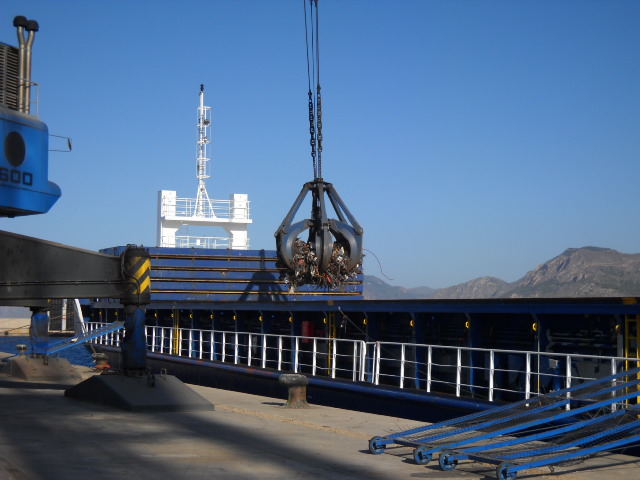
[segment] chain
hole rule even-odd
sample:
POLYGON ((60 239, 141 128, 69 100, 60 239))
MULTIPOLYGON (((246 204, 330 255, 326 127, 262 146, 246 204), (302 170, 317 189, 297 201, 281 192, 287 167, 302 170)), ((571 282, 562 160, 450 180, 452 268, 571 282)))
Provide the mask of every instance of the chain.
POLYGON ((314 179, 318 177, 316 162, 316 140, 315 121, 314 106, 313 102, 312 91, 310 90, 308 91, 309 101, 309 119, 310 125, 309 129, 310 135, 311 155, 312 157, 313 165, 314 179))
MULTIPOLYGON (((317 177, 322 178, 322 103, 320 90, 320 86, 318 83, 317 90, 317 140, 318 159, 317 161, 318 167, 317 177)), ((315 164, 315 158, 314 161, 315 164)))
POLYGON ((309 87, 308 93, 309 101, 309 126, 311 153, 313 165, 314 179, 322 177, 322 106, 320 90, 319 71, 318 19, 318 11, 317 0, 309 0, 310 8, 310 22, 308 23, 306 4, 306 0, 303 0, 305 15, 305 27, 307 54, 307 68, 309 87), (317 90, 315 101, 313 97, 312 84, 313 82, 317 90), (314 23, 314 5, 315 7, 315 26, 314 23))

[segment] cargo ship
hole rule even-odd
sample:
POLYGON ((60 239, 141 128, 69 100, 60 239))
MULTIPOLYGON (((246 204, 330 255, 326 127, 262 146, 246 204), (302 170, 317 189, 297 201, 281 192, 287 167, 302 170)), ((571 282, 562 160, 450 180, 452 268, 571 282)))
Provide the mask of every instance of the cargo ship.
MULTIPOLYGON (((153 247, 147 249, 151 258, 151 298, 145 317, 149 367, 156 371, 165 370, 188 382, 252 392, 283 395, 276 378, 289 371, 309 375, 311 397, 318 403, 424 418, 427 405, 432 418, 485 408, 498 402, 527 398, 630 368, 639 362, 637 336, 640 313, 638 298, 584 298, 452 300, 364 300, 361 275, 337 291, 307 285, 292 292, 282 276, 275 251, 153 247)), ((93 329, 124 318, 123 306, 116 300, 94 299, 81 302, 86 329, 93 329)), ((111 366, 118 369, 121 334, 116 332, 96 340, 91 348, 109 354, 111 366)), ((104 253, 119 254, 124 247, 106 249, 104 253)))
MULTIPOLYGON (((290 224, 307 188, 313 192, 319 211, 325 191, 315 191, 322 182, 307 184, 277 233, 276 250, 251 250, 247 228, 252 222, 248 194, 232 194, 229 200, 211 200, 207 191, 210 109, 204 104, 204 86, 200 88, 197 131, 197 198, 179 198, 174 191, 161 190, 158 197, 158 247, 143 248, 150 258, 150 296, 144 319, 149 368, 155 371, 167 371, 188 382, 265 394, 282 395, 277 379, 284 372, 308 374, 310 394, 315 402, 388 414, 434 419, 489 407, 497 402, 519 400, 615 373, 638 363, 639 298, 498 299, 484 300, 364 300, 363 276, 359 265, 348 275, 326 277, 318 273, 322 259, 284 251, 301 228, 315 224, 313 219, 290 224), (202 235, 202 226, 226 230, 228 237, 202 235), (298 283, 299 266, 308 267, 306 281, 298 283), (200 236, 188 232, 192 226, 199 228, 200 236)), ((83 301, 81 315, 86 330, 102 328, 125 318, 125 309, 118 299, 96 298, 83 301)), ((335 238, 350 239, 342 250, 351 254, 361 246, 361 230, 350 213, 341 214, 339 201, 329 198, 338 205, 335 238)), ((123 337, 117 330, 94 341, 90 348, 108 354, 111 367, 120 368, 119 348, 123 337)), ((127 246, 102 249, 103 254, 121 258, 127 246)), ((318 251, 318 229, 309 236, 318 251)), ((345 262, 343 254, 330 258, 345 262)), ((333 222, 324 218, 322 224, 333 222)))
MULTIPOLYGON (((0 232, 0 253, 4 261, 0 274, 0 305, 31 307, 31 331, 49 326, 53 299, 83 298, 69 303, 81 328, 99 333, 89 348, 107 353, 113 368, 119 368, 122 319, 132 313, 141 316, 150 369, 172 372, 186 381, 269 393, 280 389, 276 378, 285 371, 309 375, 311 401, 408 416, 482 409, 496 402, 527 398, 592 378, 603 377, 638 364, 639 298, 372 301, 363 299, 363 280, 361 271, 362 230, 331 184, 322 180, 319 84, 310 112, 315 180, 307 182, 276 233, 275 250, 251 249, 247 230, 252 221, 248 194, 235 193, 227 200, 211 200, 207 191, 211 112, 204 102, 204 86, 200 86, 196 168, 198 185, 195 198, 179 198, 174 190, 161 190, 158 197, 158 247, 112 247, 96 253, 8 232, 0 232), (309 192, 312 197, 311 218, 295 221, 296 212, 309 192), (200 228, 224 229, 226 237, 200 235, 200 228), (297 236, 309 228, 309 242, 299 242, 297 236), (333 206, 336 218, 328 218, 324 204, 333 206)), ((31 49, 39 24, 20 15, 14 19, 19 41, 18 47, 0 43, 0 72, 6 81, 0 89, 0 117, 5 148, 0 151, 0 217, 46 214, 61 195, 61 189, 48 178, 48 128, 32 108, 31 49)), ((45 347, 35 355, 52 353, 45 347)))

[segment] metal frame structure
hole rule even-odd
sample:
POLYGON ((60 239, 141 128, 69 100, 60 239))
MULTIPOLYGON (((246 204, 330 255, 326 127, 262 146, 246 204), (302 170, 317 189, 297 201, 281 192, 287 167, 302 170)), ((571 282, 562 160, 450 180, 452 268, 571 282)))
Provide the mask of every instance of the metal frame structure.
POLYGON ((248 194, 232 194, 229 200, 211 200, 206 187, 206 179, 211 178, 209 173, 211 133, 212 120, 210 107, 204 105, 204 84, 200 88, 197 122, 198 137, 196 143, 196 166, 197 192, 195 198, 178 198, 175 191, 163 190, 159 192, 158 203, 158 219, 157 246, 164 247, 210 248, 224 244, 224 248, 244 250, 249 248, 248 226, 252 223, 249 207, 248 194), (198 235, 190 235, 180 232, 191 227, 221 227, 231 236, 225 241, 220 237, 198 235))
POLYGON ((303 231, 309 229, 309 242, 318 260, 317 264, 320 272, 326 270, 332 260, 333 238, 346 247, 349 258, 345 265, 348 270, 354 269, 361 262, 363 253, 363 246, 362 242, 363 230, 340 197, 331 183, 324 182, 322 178, 317 178, 313 181, 305 183, 296 200, 275 234, 276 240, 276 247, 280 260, 290 269, 294 269, 294 242, 303 231), (297 212, 310 191, 312 196, 312 207, 311 218, 292 223, 297 212), (326 194, 338 218, 337 220, 328 218, 324 196, 326 194))
MULTIPOLYGON (((50 300, 78 297, 103 297, 118 298, 124 307, 127 336, 123 342, 123 361, 129 371, 146 369, 146 346, 143 332, 145 309, 150 299, 150 260, 146 250, 132 245, 127 247, 120 256, 112 256, 80 249, 26 236, 0 231, 0 256, 3 260, 3 267, 0 271, 0 305, 14 305, 31 307, 32 339, 34 327, 48 329, 48 313, 50 300)), ((47 346, 33 353, 46 355, 51 353, 47 346)))
POLYGON ((461 460, 468 460, 497 465, 496 474, 498 480, 515 480, 518 471, 544 466, 556 465, 565 462, 588 457, 596 453, 632 444, 640 441, 640 419, 638 415, 639 407, 633 406, 626 409, 617 410, 610 413, 524 437, 503 439, 497 442, 466 448, 462 451, 448 450, 442 452, 439 458, 439 464, 442 470, 453 471, 461 460), (521 447, 514 448, 517 444, 521 447))
POLYGON ((596 452, 637 442, 640 436, 635 434, 640 426, 633 421, 624 426, 609 425, 604 432, 600 431, 594 433, 593 426, 597 421, 583 414, 598 416, 604 410, 612 413, 605 421, 613 419, 623 414, 617 412, 626 407, 625 402, 638 397, 640 381, 638 368, 530 399, 494 408, 487 411, 388 435, 370 438, 369 449, 372 454, 382 454, 388 445, 393 444, 414 447, 413 457, 416 463, 424 465, 431 461, 434 453, 440 453, 440 465, 445 470, 452 470, 462 458, 498 464, 497 473, 498 480, 515 479, 518 470, 537 466, 550 465, 596 452), (584 433, 558 445, 541 447, 537 445, 515 454, 491 455, 476 455, 475 452, 540 440, 570 431, 584 433), (517 466, 502 462, 523 457, 533 457, 551 453, 551 457, 517 466), (605 440, 615 435, 622 435, 623 438, 594 447, 569 451, 573 447, 590 445, 599 440, 605 440), (533 430, 543 433, 530 434, 520 439, 505 438, 501 436, 533 430), (570 424, 558 428, 556 422, 565 422, 572 419, 570 424))
MULTIPOLYGON (((520 391, 504 384, 503 370, 498 368, 486 370, 481 366, 453 364, 447 365, 441 356, 430 355, 426 363, 417 363, 401 352, 410 348, 437 350, 444 348, 453 349, 467 356, 479 349, 430 345, 401 344, 399 348, 389 349, 399 345, 382 342, 366 342, 362 340, 315 337, 210 329, 178 328, 170 326, 146 325, 147 346, 150 353, 258 368, 271 368, 314 376, 324 376, 394 388, 416 394, 454 392, 457 398, 485 397, 491 402, 497 401, 498 392, 508 393, 524 400, 533 399, 546 392, 530 388, 520 391), (462 369, 474 369, 478 377, 487 377, 482 384, 478 383, 473 391, 463 380, 461 375, 452 375, 448 372, 462 369), (427 372, 430 381, 421 382, 417 372, 427 372), (440 367, 448 367, 445 371, 435 372, 440 367), (385 352, 386 358, 382 359, 380 351, 385 352), (383 382, 381 370, 386 371, 383 382)), ((482 349, 487 354, 494 357, 502 355, 518 355, 528 360, 524 368, 532 378, 544 376, 549 383, 568 388, 599 378, 571 373, 578 363, 599 365, 600 376, 619 373, 629 358, 556 354, 545 352, 494 350, 482 349), (536 370, 537 357, 551 357, 564 360, 570 367, 553 372, 536 370)), ((122 339, 117 333, 95 340, 100 345, 118 347, 122 339)), ((105 322, 85 322, 85 328, 89 331, 105 326, 105 322)), ((459 360, 464 355, 456 355, 459 360)))

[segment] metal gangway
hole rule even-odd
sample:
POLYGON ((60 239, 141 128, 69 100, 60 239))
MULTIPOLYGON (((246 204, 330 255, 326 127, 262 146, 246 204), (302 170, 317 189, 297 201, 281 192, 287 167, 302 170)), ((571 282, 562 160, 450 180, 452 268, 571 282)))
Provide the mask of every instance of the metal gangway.
POLYGON ((51 355, 72 347, 103 336, 113 332, 115 332, 124 328, 124 321, 116 321, 103 326, 97 329, 91 330, 75 336, 66 338, 62 340, 49 344, 46 355, 51 355))
POLYGON ((389 445, 413 447, 413 457, 417 464, 427 465, 437 452, 442 470, 454 470, 460 460, 470 460, 497 465, 496 475, 499 480, 514 480, 518 471, 543 466, 550 466, 579 461, 597 453, 627 446, 640 442, 640 430, 639 407, 634 404, 640 396, 640 367, 558 391, 450 420, 370 439, 368 448, 372 454, 382 454, 389 445))
MULTIPOLYGON (((50 356, 67 349, 104 336, 118 331, 124 329, 124 321, 116 321, 111 323, 103 325, 101 327, 85 331, 72 337, 67 337, 61 340, 48 344, 46 351, 42 353, 43 355, 50 356)), ((22 355, 22 352, 14 355, 8 356, 3 358, 2 361, 6 362, 11 359, 22 355)))

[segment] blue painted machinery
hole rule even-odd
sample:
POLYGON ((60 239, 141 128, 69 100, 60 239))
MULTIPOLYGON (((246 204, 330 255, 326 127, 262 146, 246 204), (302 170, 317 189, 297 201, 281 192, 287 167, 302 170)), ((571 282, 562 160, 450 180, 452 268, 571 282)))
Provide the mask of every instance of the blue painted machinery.
POLYGON ((9 217, 46 213, 61 196, 61 188, 48 180, 48 143, 49 135, 47 126, 31 113, 31 50, 36 32, 39 28, 37 22, 18 15, 14 20, 14 24, 17 28, 19 48, 0 43, 0 135, 4 146, 0 151, 0 216, 9 217))
MULTIPOLYGON (((98 297, 118 298, 124 306, 127 331, 125 346, 123 350, 125 370, 133 372, 146 370, 146 344, 141 326, 144 322, 144 309, 150 300, 150 261, 147 251, 129 245, 118 258, 7 232, 0 232, 0 256, 2 263, 0 270, 0 305, 14 305, 27 306, 32 309, 32 354, 45 356, 51 352, 48 342, 48 302, 53 298, 98 297)), ((60 187, 48 180, 48 127, 31 112, 31 55, 35 34, 40 28, 36 21, 17 15, 13 23, 17 30, 19 46, 15 47, 0 43, 0 137, 4 145, 0 152, 0 218, 47 213, 61 195, 60 187)))
POLYGON ((637 405, 632 405, 640 396, 640 367, 555 392, 458 418, 381 437, 373 437, 369 442, 370 453, 382 454, 387 446, 395 444, 414 448, 413 456, 416 463, 425 465, 439 452, 439 465, 445 471, 455 469, 460 460, 469 460, 497 465, 496 473, 498 480, 515 479, 518 471, 536 467, 558 465, 583 459, 598 452, 611 450, 640 442, 640 424, 637 405))

